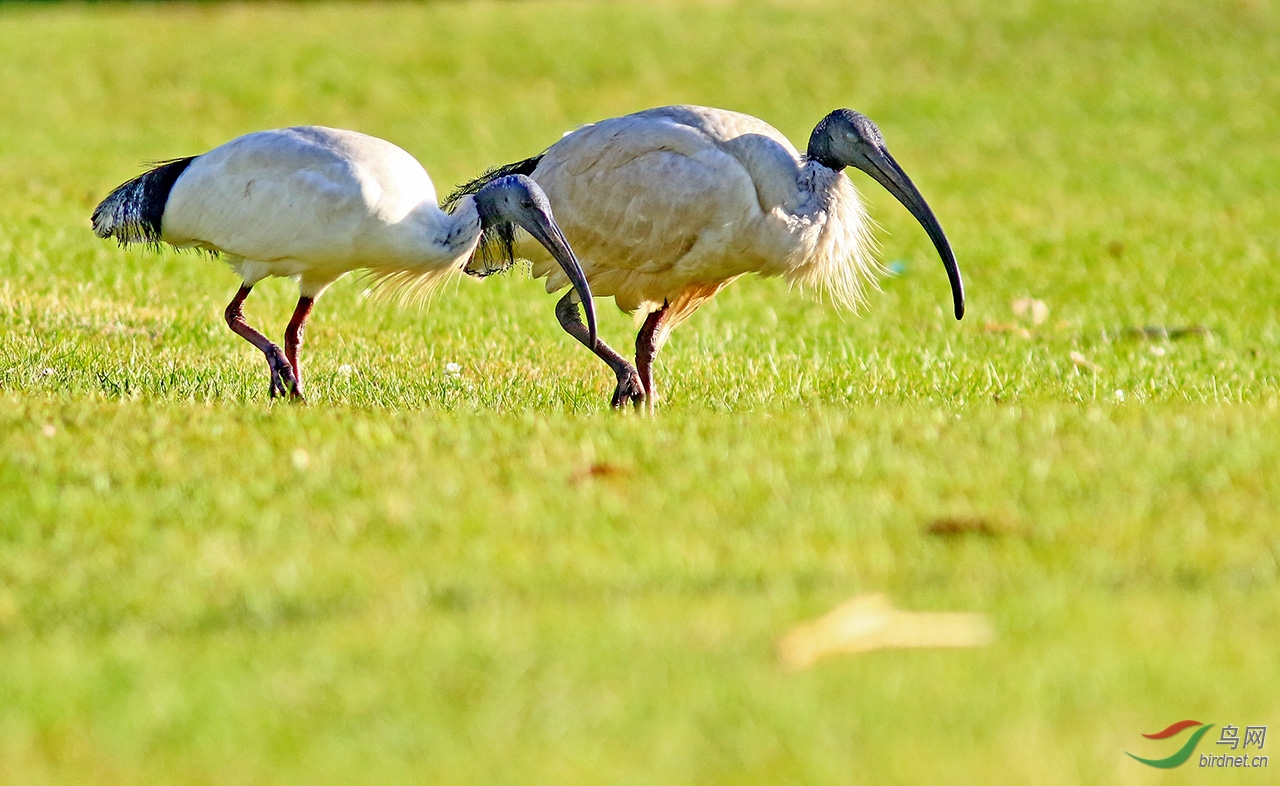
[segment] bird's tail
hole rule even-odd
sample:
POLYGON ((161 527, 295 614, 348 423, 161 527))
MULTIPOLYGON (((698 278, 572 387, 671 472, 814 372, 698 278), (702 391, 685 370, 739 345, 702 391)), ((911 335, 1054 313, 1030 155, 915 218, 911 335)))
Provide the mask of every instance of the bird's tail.
POLYGON ((92 215, 93 230, 99 238, 114 238, 122 245, 139 242, 154 245, 160 242, 164 209, 173 185, 195 157, 187 157, 162 162, 147 172, 119 186, 97 205, 92 215))
MULTIPOLYGON (((463 268, 467 274, 481 278, 507 270, 516 260, 515 248, 516 226, 508 221, 485 229, 471 258, 463 268)), ((473 195, 494 180, 511 175, 531 176, 545 154, 541 154, 518 162, 491 168, 479 176, 456 187, 445 199, 442 206, 450 213, 464 196, 473 195)))

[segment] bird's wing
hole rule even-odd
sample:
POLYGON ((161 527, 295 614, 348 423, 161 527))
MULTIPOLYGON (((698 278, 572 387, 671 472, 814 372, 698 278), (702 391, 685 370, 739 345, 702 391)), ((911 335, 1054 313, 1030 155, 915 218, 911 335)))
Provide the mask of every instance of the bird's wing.
MULTIPOLYGON (((669 107, 602 121, 569 134, 547 150, 532 176, 547 192, 555 216, 577 254, 598 296, 614 296, 624 310, 674 297, 689 283, 723 280, 742 273, 753 244, 744 242, 744 229, 766 214, 753 170, 797 171, 795 150, 760 132, 769 126, 748 116, 689 107, 669 107), (741 117, 754 122, 742 124, 758 136, 747 141, 728 121, 741 117)), ((544 257, 526 243, 536 276, 547 275, 550 291, 568 283, 544 257)))
POLYGON ((801 154, 782 133, 761 119, 740 112, 692 105, 677 105, 647 110, 637 115, 669 120, 695 130, 737 161, 751 177, 762 210, 767 212, 778 207, 794 208, 797 197, 797 181, 802 161, 801 154))
POLYGON ((396 223, 424 199, 435 203, 435 190, 423 167, 407 153, 389 142, 353 132, 313 127, 302 127, 252 133, 238 138, 196 158, 174 185, 163 215, 163 239, 178 246, 201 246, 251 260, 354 260, 369 252, 361 246, 378 235, 377 227, 396 223))

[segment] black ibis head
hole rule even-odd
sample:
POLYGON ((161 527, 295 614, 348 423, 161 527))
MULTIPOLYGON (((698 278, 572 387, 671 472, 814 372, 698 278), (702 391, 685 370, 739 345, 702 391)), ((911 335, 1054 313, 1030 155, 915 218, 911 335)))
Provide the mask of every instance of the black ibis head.
POLYGON ((493 180, 475 193, 474 199, 483 232, 510 223, 525 230, 544 247, 560 265, 579 296, 586 314, 591 346, 595 344, 597 333, 596 317, 590 288, 585 275, 575 255, 555 220, 547 196, 536 182, 524 175, 510 175, 493 180))
POLYGON ((963 283, 956 260, 945 234, 931 209, 911 180, 887 150, 882 134, 874 122, 862 114, 848 109, 837 109, 826 116, 815 128, 810 138, 807 154, 809 159, 836 171, 852 166, 868 174, 885 188, 908 209, 926 231, 936 248, 946 269, 953 295, 955 317, 961 320, 965 307, 963 283))

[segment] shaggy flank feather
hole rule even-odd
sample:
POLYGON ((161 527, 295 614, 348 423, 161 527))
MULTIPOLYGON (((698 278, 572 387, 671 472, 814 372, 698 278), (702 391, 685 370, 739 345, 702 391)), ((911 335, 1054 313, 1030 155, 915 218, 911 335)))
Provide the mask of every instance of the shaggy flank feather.
POLYGON ((367 281, 370 297, 381 302, 390 302, 407 307, 420 307, 429 301, 452 276, 456 272, 456 268, 435 269, 424 272, 421 268, 370 268, 362 278, 367 281))

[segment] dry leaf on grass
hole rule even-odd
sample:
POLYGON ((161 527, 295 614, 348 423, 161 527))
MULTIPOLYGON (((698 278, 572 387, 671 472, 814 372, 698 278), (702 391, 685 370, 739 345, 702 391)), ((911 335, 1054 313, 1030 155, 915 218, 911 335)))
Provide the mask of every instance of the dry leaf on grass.
POLYGON ((575 471, 569 477, 570 483, 579 484, 590 479, 600 479, 624 477, 630 475, 630 470, 625 467, 606 462, 597 462, 575 471))
POLYGON ((971 534, 992 537, 1004 534, 1008 528, 995 524, 984 518, 972 517, 945 517, 932 520, 924 529, 927 534, 941 536, 957 536, 971 534))
POLYGON ((1033 334, 1030 330, 1022 326, 1006 323, 987 322, 982 326, 983 332, 996 333, 1012 333, 1026 339, 1031 338, 1033 334))
POLYGON ((1205 325, 1179 326, 1148 325, 1141 327, 1127 327, 1120 332, 1123 337, 1145 340, 1178 340, 1195 336, 1207 336, 1212 333, 1205 325))
POLYGON ((1087 359, 1084 355, 1077 351, 1071 351, 1070 358, 1077 367, 1085 368, 1097 373, 1103 371, 1102 367, 1087 359))
POLYGON ((1015 315, 1020 318, 1030 318, 1032 324, 1038 326, 1047 320, 1049 313, 1049 309, 1045 301, 1033 298, 1027 297, 1013 301, 1012 308, 1015 315))
POLYGON ((806 668, 823 657, 838 653, 851 654, 886 648, 967 647, 987 645, 994 637, 994 631, 983 615, 974 613, 904 611, 893 608, 886 595, 877 593, 857 597, 841 605, 821 618, 794 628, 779 642, 779 655, 784 665, 794 670, 806 668))

